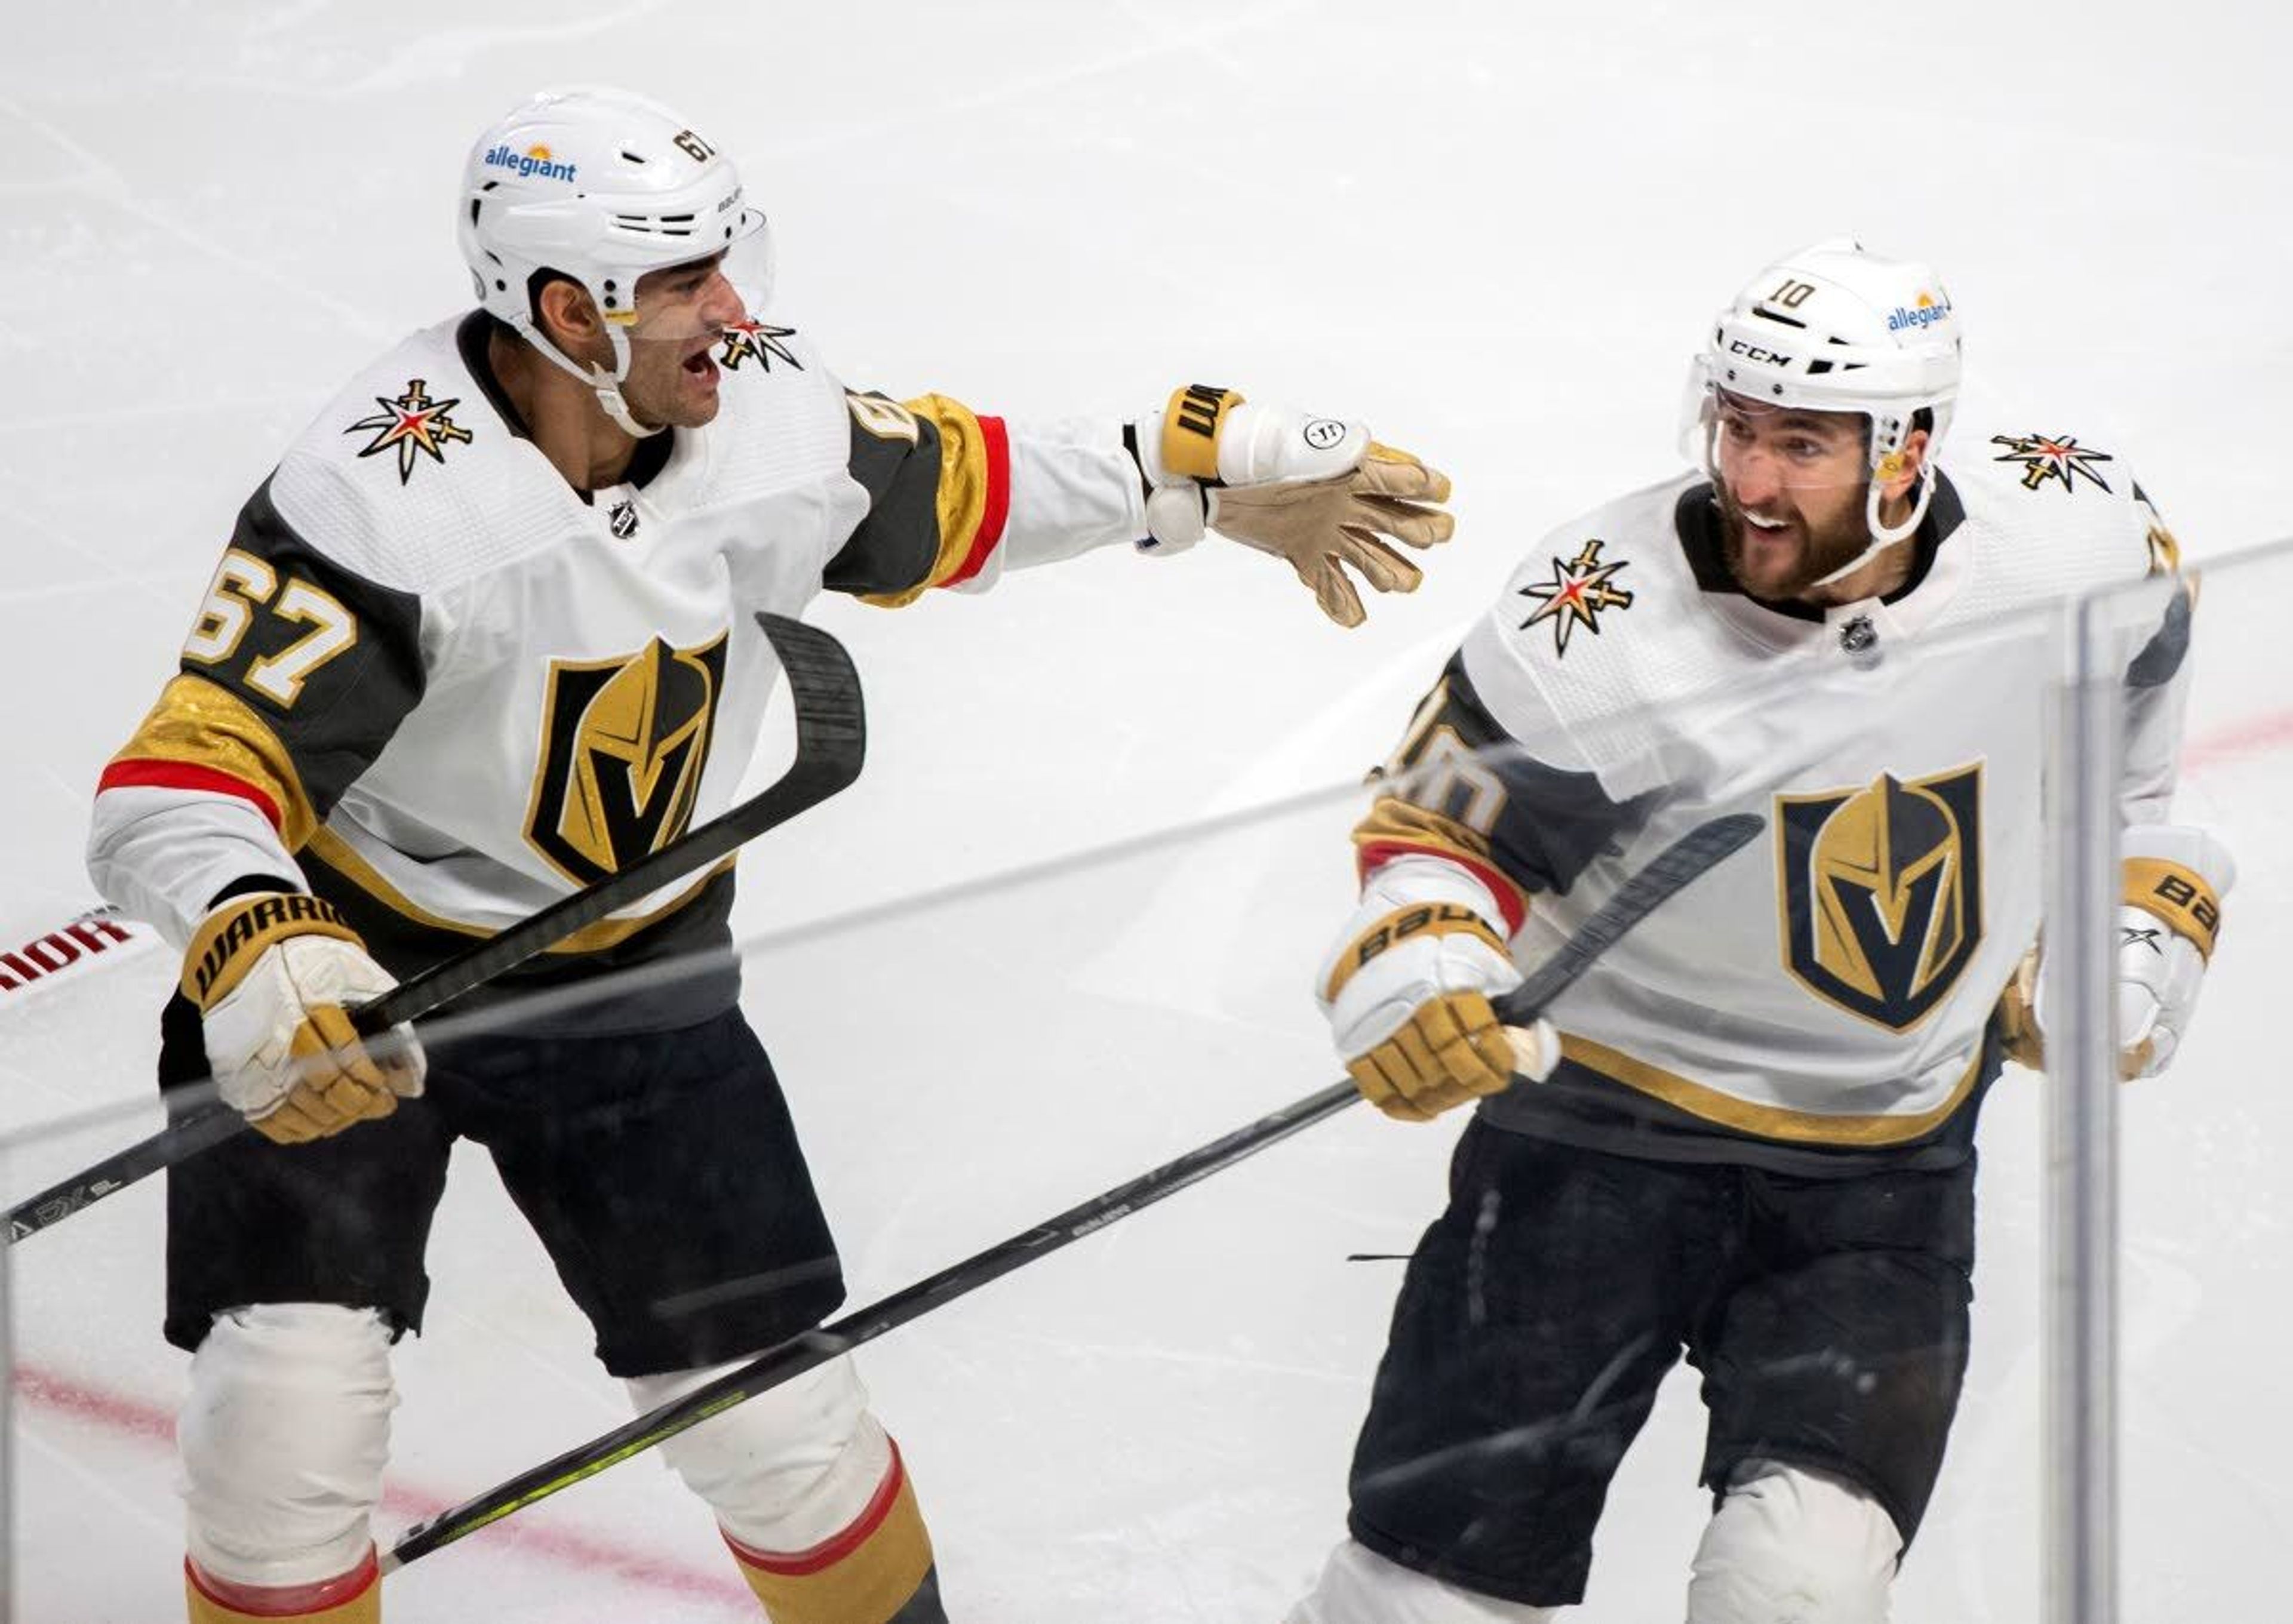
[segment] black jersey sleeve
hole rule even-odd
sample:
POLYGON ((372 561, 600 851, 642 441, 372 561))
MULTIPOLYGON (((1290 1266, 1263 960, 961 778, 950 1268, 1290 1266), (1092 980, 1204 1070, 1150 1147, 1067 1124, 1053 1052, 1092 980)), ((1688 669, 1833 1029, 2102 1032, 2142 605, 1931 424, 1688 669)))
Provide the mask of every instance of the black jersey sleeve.
POLYGON ((936 393, 903 403, 873 392, 846 392, 852 422, 848 473, 866 494, 870 506, 825 569, 824 586, 889 608, 910 602, 932 587, 958 586, 977 575, 1001 542, 1009 506, 1010 462, 1008 437, 1001 419, 980 415, 936 393))
POLYGON ((1509 929, 1518 931, 1532 896, 1542 891, 1565 894, 1584 869, 1642 818, 1647 796, 1616 802, 1592 772, 1563 770, 1538 761, 1494 718, 1475 689, 1461 656, 1454 656, 1420 707, 1394 756, 1373 776, 1385 787, 1353 834, 1364 876, 1398 857, 1415 852, 1440 856, 1470 869, 1495 893, 1509 929))
POLYGON ((341 796, 376 757, 425 691, 420 602, 414 594, 377 585, 332 561, 280 513, 267 481, 246 504, 183 649, 178 674, 104 773, 100 788, 145 786, 234 796, 262 809, 289 851, 298 850, 341 796))

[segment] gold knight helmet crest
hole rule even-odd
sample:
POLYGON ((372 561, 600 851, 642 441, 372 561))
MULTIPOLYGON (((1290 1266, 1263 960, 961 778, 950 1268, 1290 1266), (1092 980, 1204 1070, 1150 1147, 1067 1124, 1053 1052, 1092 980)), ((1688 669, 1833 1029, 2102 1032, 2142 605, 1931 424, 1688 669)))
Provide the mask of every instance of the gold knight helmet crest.
POLYGON ((725 663, 726 639, 722 635, 705 646, 678 650, 659 638, 637 654, 604 661, 552 661, 542 730, 542 754, 528 812, 526 839, 555 867, 579 884, 592 884, 660 848, 684 833, 690 821, 706 764, 725 663))
POLYGON ((1982 939, 1980 764, 1908 782, 1884 772, 1860 789, 1778 798, 1778 817, 1786 966, 1796 979, 1826 1000, 1892 1030, 1907 1030, 1933 1012, 1956 985, 1982 939))

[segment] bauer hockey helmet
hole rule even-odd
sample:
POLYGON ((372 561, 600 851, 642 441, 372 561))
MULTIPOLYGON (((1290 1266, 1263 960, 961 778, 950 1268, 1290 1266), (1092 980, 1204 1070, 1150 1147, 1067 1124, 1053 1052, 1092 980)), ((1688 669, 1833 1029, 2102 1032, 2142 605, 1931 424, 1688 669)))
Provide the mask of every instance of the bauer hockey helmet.
POLYGON ((763 214, 747 206, 734 165, 668 109, 628 91, 586 86, 541 92, 481 135, 467 159, 457 223, 459 243, 482 307, 516 330, 550 360, 591 384, 606 413, 627 432, 640 435, 654 432, 635 422, 620 394, 630 364, 629 333, 639 319, 635 285, 644 273, 725 253, 725 272, 753 311, 766 295, 770 271, 769 238, 763 214), (563 275, 586 288, 603 317, 615 360, 611 372, 566 355, 537 329, 532 297, 536 276, 543 271, 563 275))
POLYGON ((1928 511, 1937 475, 1936 456, 1949 426, 1961 379, 1961 339, 1954 305, 1931 266, 1872 255, 1850 238, 1812 244, 1764 269, 1715 319, 1708 341, 1692 366, 1685 430, 1692 455, 1711 473, 1715 402, 1721 392, 1747 401, 1812 411, 1861 413, 1868 421, 1870 487, 1866 513, 1873 543, 1859 557, 1825 578, 1826 584, 1853 571, 1876 552, 1914 532, 1928 511), (1880 519, 1881 485, 1899 470, 1902 450, 1922 408, 1932 416, 1923 470, 1908 518, 1889 528, 1880 519))

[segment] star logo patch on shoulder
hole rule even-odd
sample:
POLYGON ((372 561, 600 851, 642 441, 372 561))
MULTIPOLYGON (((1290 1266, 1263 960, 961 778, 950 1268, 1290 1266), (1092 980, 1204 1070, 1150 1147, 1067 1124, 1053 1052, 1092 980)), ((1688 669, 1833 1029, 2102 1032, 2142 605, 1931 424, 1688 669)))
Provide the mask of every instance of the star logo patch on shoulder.
POLYGON ((1544 621, 1553 625, 1556 656, 1565 656, 1573 629, 1580 624, 1594 635, 1600 634, 1600 613, 1609 610, 1621 611, 1632 606, 1635 594, 1611 584, 1616 573, 1628 567, 1628 561, 1599 562, 1604 541, 1590 538, 1573 562, 1552 559, 1553 578, 1549 582, 1533 584, 1519 590, 1522 594, 1540 601, 1540 606, 1520 625, 1522 630, 1544 621))
POLYGON ((774 358, 800 371, 801 363, 781 340, 794 334, 796 329, 774 326, 752 319, 746 319, 727 324, 722 329, 723 346, 717 359, 727 370, 737 370, 745 360, 755 358, 763 371, 769 372, 774 358))
POLYGON ((2083 478, 2107 493, 2111 489, 2093 465, 2114 461, 2112 455, 2081 447, 2074 435, 2018 437, 1995 434, 1990 442, 2006 448, 1993 460, 2024 464, 2022 483, 2026 489, 2036 490, 2050 480, 2059 481, 2067 496, 2075 489, 2078 480, 2083 478))
POLYGON ((442 464, 446 445, 473 440, 473 432, 452 422, 448 414, 460 403, 458 398, 435 401, 427 397, 425 379, 410 378, 404 394, 395 400, 379 396, 374 398, 383 411, 349 424, 344 433, 373 432, 376 438, 358 451, 359 457, 372 456, 395 448, 399 476, 402 485, 409 481, 418 452, 442 464))

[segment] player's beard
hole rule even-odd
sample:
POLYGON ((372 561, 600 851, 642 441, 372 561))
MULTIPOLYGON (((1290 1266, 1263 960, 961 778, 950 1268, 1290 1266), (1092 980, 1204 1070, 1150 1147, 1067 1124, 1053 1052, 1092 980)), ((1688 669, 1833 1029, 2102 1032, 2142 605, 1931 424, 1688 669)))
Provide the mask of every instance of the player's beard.
POLYGON ((1790 601, 1804 595, 1828 576, 1850 564, 1871 545, 1866 513, 1867 489, 1860 486, 1846 517, 1819 529, 1801 512, 1793 516, 1804 538, 1800 557, 1793 568, 1781 577, 1754 581, 1747 578, 1746 536, 1750 522, 1724 481, 1714 480, 1715 497, 1722 513, 1722 561, 1739 586, 1753 596, 1771 601, 1790 601))

